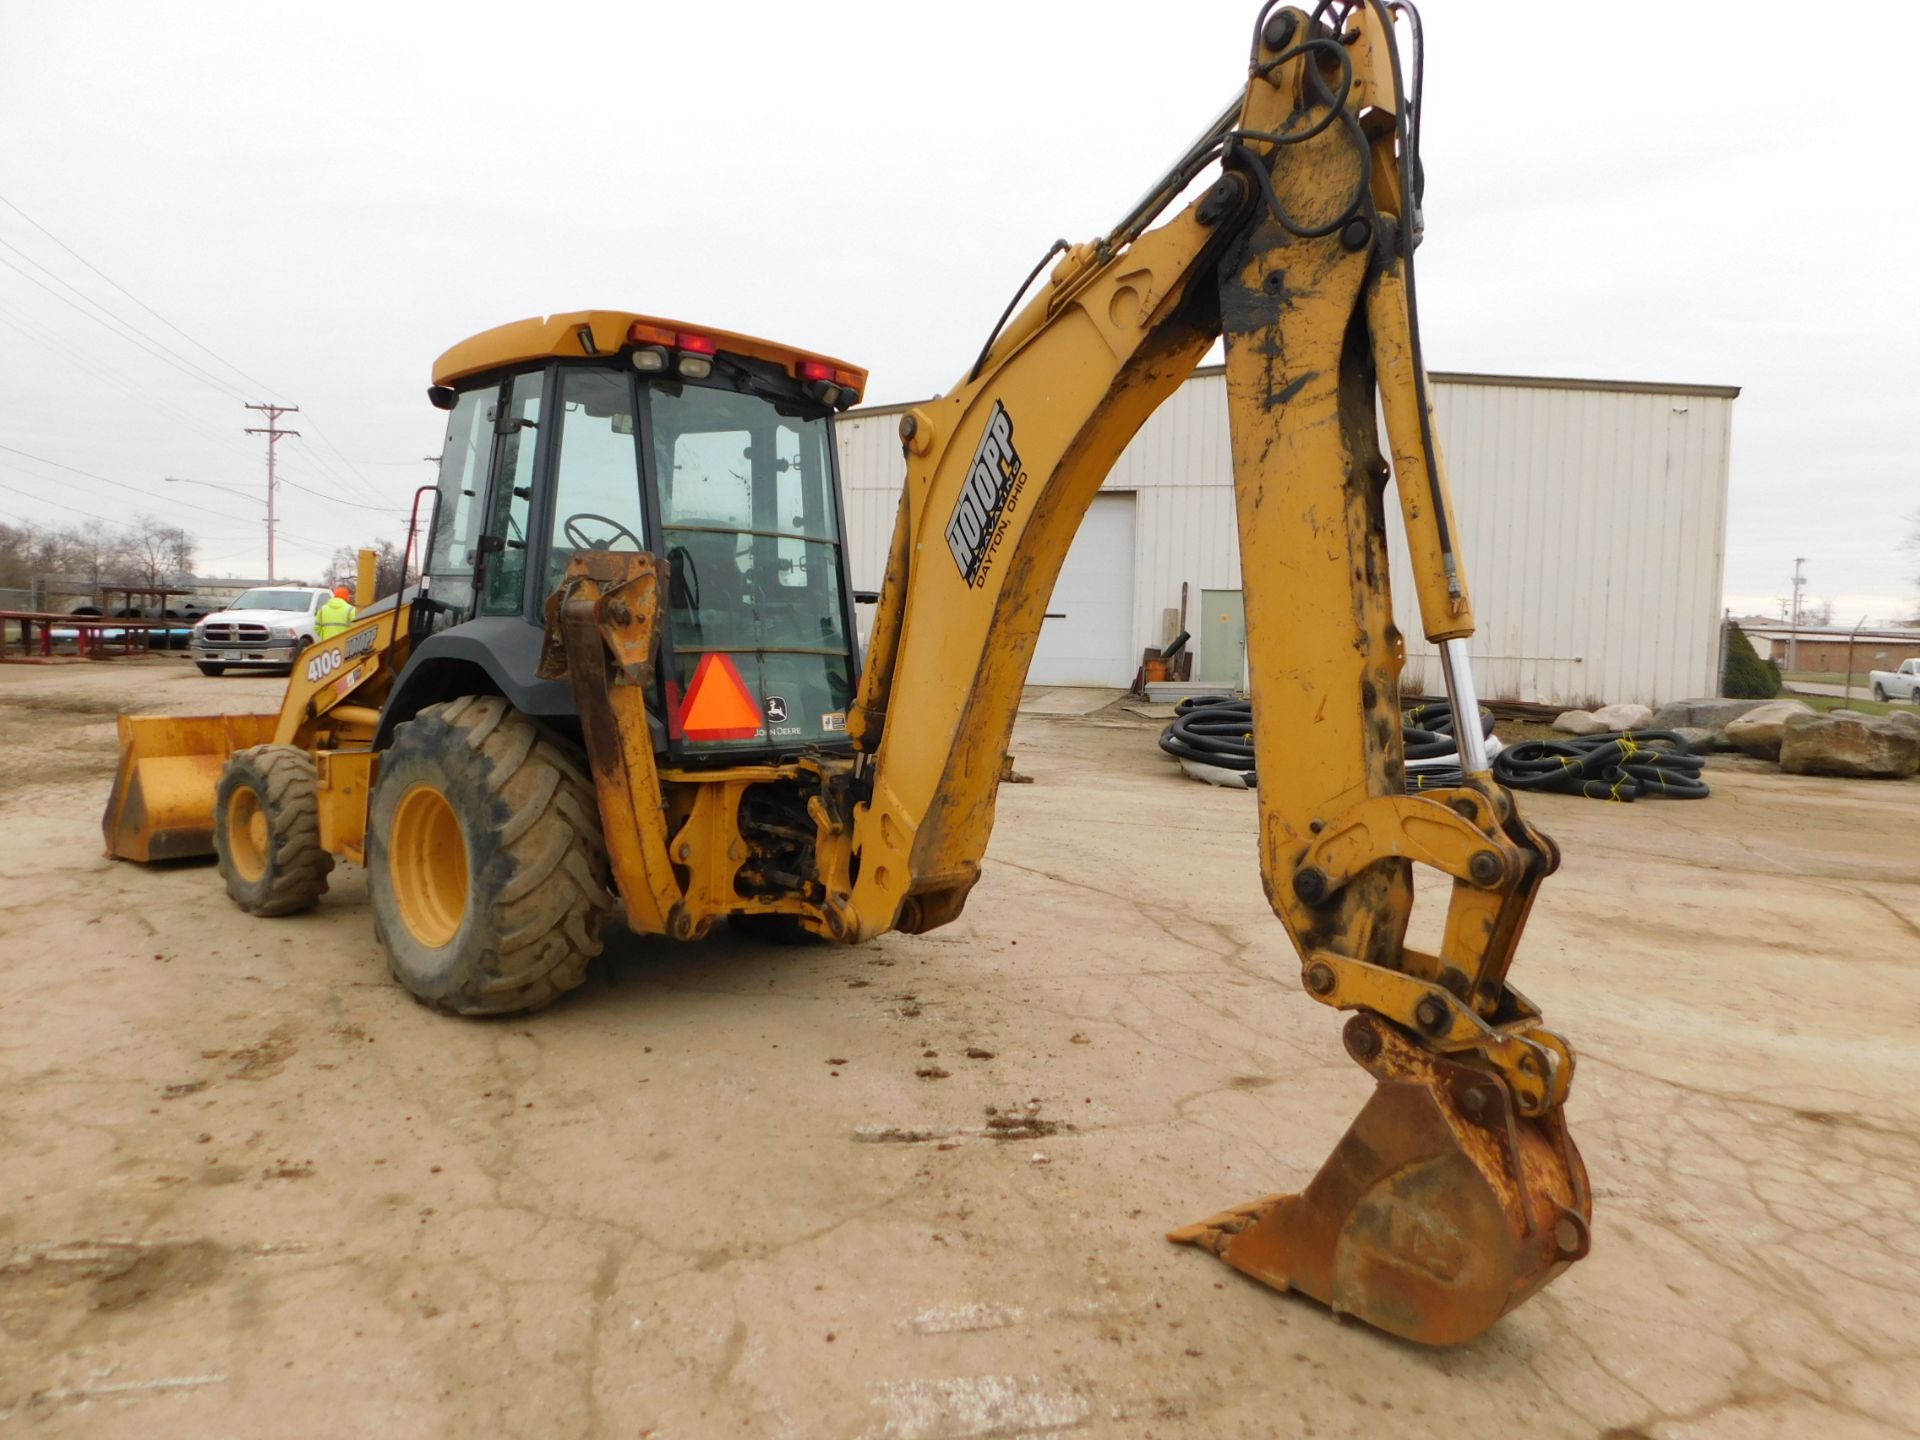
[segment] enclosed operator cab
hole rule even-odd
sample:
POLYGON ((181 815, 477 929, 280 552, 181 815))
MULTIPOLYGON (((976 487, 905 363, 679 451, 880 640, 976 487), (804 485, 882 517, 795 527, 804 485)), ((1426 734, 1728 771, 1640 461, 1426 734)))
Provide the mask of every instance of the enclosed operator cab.
POLYGON ((436 363, 431 399, 450 414, 424 571, 435 618, 400 685, 431 699, 435 669, 478 664, 522 711, 552 720, 572 710, 566 686, 535 678, 545 603, 580 550, 647 552, 666 561, 668 580, 650 721, 664 762, 677 765, 771 759, 803 750, 846 750, 846 718, 859 668, 831 419, 866 387, 864 370, 757 339, 623 312, 590 311, 516 322, 484 332, 448 350, 436 363))

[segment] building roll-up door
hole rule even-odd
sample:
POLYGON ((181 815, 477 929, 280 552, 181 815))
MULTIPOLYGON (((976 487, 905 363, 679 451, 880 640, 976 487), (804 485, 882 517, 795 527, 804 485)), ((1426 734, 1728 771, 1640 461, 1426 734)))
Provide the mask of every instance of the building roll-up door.
POLYGON ((1069 551, 1048 606, 1048 617, 1043 623, 1028 678, 1030 684, 1128 686, 1132 681, 1141 659, 1132 646, 1132 630, 1135 524, 1135 495, 1130 492, 1097 494, 1069 551))

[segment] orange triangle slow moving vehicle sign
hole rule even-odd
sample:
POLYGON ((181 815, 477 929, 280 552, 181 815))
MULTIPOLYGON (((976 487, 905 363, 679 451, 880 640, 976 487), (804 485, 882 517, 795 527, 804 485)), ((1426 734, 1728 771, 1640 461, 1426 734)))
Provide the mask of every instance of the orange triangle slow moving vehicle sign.
POLYGON ((690 682, 678 716, 679 726, 686 739, 697 741, 753 739, 763 724, 759 705, 728 655, 710 652, 701 658, 690 682))

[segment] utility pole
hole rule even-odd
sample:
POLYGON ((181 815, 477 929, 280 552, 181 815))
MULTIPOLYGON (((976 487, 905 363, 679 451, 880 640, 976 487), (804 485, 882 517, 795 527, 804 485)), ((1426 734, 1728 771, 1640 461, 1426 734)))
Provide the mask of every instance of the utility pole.
POLYGON ((1788 671, 1798 671, 1798 634, 1801 616, 1801 595, 1804 585, 1804 580, 1801 572, 1807 557, 1796 557, 1792 585, 1792 606, 1790 624, 1788 671))
POLYGON ((278 421, 283 414, 299 412, 299 406, 248 402, 244 408, 262 412, 267 416, 267 425, 263 427, 247 427, 245 433, 252 435, 266 435, 268 444, 267 457, 267 579, 270 583, 276 578, 275 547, 276 448, 278 440, 286 436, 299 437, 300 431, 279 428, 278 421))

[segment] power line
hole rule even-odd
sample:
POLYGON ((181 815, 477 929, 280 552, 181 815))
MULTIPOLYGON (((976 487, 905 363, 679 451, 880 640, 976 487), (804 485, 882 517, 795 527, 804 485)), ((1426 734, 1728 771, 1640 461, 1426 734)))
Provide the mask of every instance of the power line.
POLYGON ((69 511, 114 527, 131 531, 135 528, 123 522, 53 500, 49 500, 44 497, 0 481, 0 489, 23 496, 34 501, 69 511))
POLYGON ((351 473, 351 477, 344 475, 324 456, 316 452, 308 451, 309 457, 318 469, 330 479, 344 487, 349 486, 370 500, 378 500, 381 492, 338 447, 320 425, 308 414, 307 422, 321 442, 338 457, 351 473))
POLYGON ((0 204, 4 204, 70 256, 163 324, 243 379, 271 394, 279 394, 271 386, 242 370, 154 309, 90 262, 6 196, 0 194, 0 204))
POLYGON ((0 444, 0 450, 46 465, 128 490, 167 508, 184 508, 197 510, 224 519, 233 519, 230 514, 142 490, 131 484, 42 457, 8 445, 0 444))
POLYGON ((243 393, 210 376, 207 372, 180 362, 161 348, 83 308, 9 260, 0 256, 0 263, 80 315, 105 329, 117 338, 132 344, 184 375, 228 395, 237 397, 243 393))
MULTIPOLYGON (((0 239, 0 245, 22 259, 89 306, 125 329, 130 335, 153 346, 180 363, 176 368, 185 367, 186 372, 231 393, 238 394, 238 390, 189 359, 140 329, 135 323, 105 306, 10 242, 0 239)), ((5 262, 30 281, 34 278, 7 262, 5 262)))
MULTIPOLYGON (((152 346, 180 363, 172 367, 235 398, 245 399, 242 393, 148 333, 126 317, 105 306, 18 247, 2 239, 0 244, 126 330, 126 334, 80 307, 4 259, 0 261, 49 294, 122 339, 145 348, 152 346)), ((0 194, 0 201, 72 258, 161 323, 232 372, 271 394, 280 395, 278 390, 246 372, 166 317, 89 261, 9 198, 0 194)), ((313 455, 314 463, 334 482, 375 500, 381 493, 309 415, 308 422, 326 447, 346 466, 351 475, 339 473, 325 457, 313 455)))
POLYGON ((195 420, 185 412, 158 399, 149 388, 142 388, 96 357, 83 356, 44 333, 38 326, 17 316, 0 309, 0 322, 50 351, 92 379, 103 379, 161 415, 176 421, 203 438, 240 454, 239 443, 221 435, 195 420))
POLYGON ((411 507, 403 507, 376 505, 329 494, 303 485, 282 476, 278 483, 329 502, 354 508, 392 513, 408 513, 411 507))
MULTIPOLYGON (((65 510, 132 533, 137 533, 141 527, 137 526, 58 501, 48 499, 43 496, 0 481, 0 490, 5 490, 37 502, 65 510)), ((217 543, 230 537, 215 535, 210 537, 217 543)), ((13 467, 6 467, 14 474, 28 474, 13 467)))

